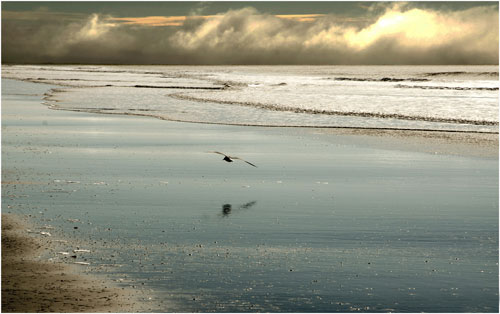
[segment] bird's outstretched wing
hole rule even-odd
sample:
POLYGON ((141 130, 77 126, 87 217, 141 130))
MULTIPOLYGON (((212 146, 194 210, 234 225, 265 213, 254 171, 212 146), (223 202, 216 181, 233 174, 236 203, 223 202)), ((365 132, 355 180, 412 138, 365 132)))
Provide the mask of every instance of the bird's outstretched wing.
POLYGON ((254 167, 258 167, 257 166, 241 158, 237 157, 230 156, 231 159, 237 159, 243 161, 248 164, 254 167))
POLYGON ((215 151, 211 151, 207 153, 214 153, 222 155, 230 158, 233 158, 221 152, 215 151))

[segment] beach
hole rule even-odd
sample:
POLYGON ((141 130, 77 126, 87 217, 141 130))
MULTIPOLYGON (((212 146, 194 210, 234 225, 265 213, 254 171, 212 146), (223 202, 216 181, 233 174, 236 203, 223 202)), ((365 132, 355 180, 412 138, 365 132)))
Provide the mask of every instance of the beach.
POLYGON ((27 2, 2 2, 1 156, 2 312, 272 313, 499 313, 499 95, 498 37, 499 2, 218 2, 27 2))
POLYGON ((55 86, 2 79, 2 312, 133 312, 137 311, 154 312, 294 312, 405 311, 498 312, 498 133, 267 127, 201 124, 167 121, 150 117, 53 110, 42 104, 43 93, 55 86), (58 254, 54 240, 68 241, 62 249, 88 249, 74 258, 58 254), (256 169, 238 160, 228 164, 210 151, 220 151, 255 163, 256 169), (41 278, 34 287, 30 278, 41 278))
POLYGON ((115 312, 137 312, 141 307, 134 302, 135 298, 130 292, 111 285, 104 280, 80 275, 67 264, 59 263, 53 263, 39 260, 39 256, 57 245, 46 239, 36 238, 27 234, 28 226, 22 217, 6 214, 2 214, 2 312, 115 312))

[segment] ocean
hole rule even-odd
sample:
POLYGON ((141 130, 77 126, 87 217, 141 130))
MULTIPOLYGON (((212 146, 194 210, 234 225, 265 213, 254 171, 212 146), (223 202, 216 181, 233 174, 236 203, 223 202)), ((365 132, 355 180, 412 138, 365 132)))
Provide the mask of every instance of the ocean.
MULTIPOLYGON (((327 67, 323 66, 88 66, 14 65, 2 67, 2 182, 2 211, 28 215, 55 239, 70 240, 44 258, 66 263, 83 262, 89 266, 78 265, 84 271, 106 275, 118 285, 137 289, 155 312, 498 312, 498 157, 420 151, 405 148, 372 146, 354 136, 319 134, 315 128, 386 129, 425 131, 447 130, 455 133, 498 133, 498 66, 327 67), (237 160, 229 164, 210 150, 234 154, 259 166, 255 168, 237 160), (90 250, 70 258, 57 253, 76 249, 90 250)), ((383 139, 375 136, 368 143, 383 139)))
POLYGON ((2 73, 3 77, 64 86, 62 94, 53 89, 46 97, 48 104, 54 108, 89 112, 146 115, 175 121, 236 125, 296 127, 328 127, 436 130, 479 132, 498 132, 498 66, 183 66, 4 66, 2 73))

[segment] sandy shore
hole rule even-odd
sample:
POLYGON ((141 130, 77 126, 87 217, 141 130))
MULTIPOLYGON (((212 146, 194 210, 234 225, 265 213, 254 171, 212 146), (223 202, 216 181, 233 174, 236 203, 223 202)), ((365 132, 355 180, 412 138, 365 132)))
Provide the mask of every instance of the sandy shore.
POLYGON ((13 213, 3 221, 2 237, 8 237, 2 263, 3 311, 114 312, 152 312, 150 302, 159 302, 159 312, 244 312, 252 309, 263 312, 319 311, 310 307, 299 308, 287 299, 299 295, 309 297, 310 285, 298 292, 300 281, 321 286, 325 304, 311 295, 311 302, 325 312, 351 311, 338 302, 358 303, 359 295, 351 283, 360 278, 383 293, 383 305, 371 304, 375 310, 404 309, 393 302, 410 305, 413 311, 434 312, 440 310, 473 312, 497 310, 498 272, 497 238, 498 204, 498 135, 468 133, 242 127, 171 122, 150 118, 50 110, 41 104, 43 85, 20 82, 15 92, 2 92, 2 213, 13 213), (93 252, 77 260, 89 262, 89 273, 107 276, 111 282, 80 273, 86 266, 51 262, 48 257, 61 261, 49 240, 58 238, 27 233, 25 223, 51 226, 60 239, 78 241, 93 252), (319 267, 309 269, 301 256, 289 256, 303 247, 320 261, 311 265, 344 265, 343 269, 319 267), (239 162, 229 164, 222 161, 222 156, 206 153, 215 150, 232 153, 256 164, 258 169, 239 162), (275 289, 256 284, 243 290, 260 275, 264 283, 274 275, 275 289), (254 254, 266 250, 273 253, 273 269, 260 266, 270 262, 269 255, 254 254), (470 247, 457 240, 449 243, 442 239, 462 239, 469 234, 470 247), (409 295, 407 287, 419 284, 418 295, 409 295), (376 264, 370 248, 381 244, 376 264), (460 288, 461 295, 451 295, 450 285, 460 288), (289 275, 302 275, 304 280, 291 282, 289 275), (436 265, 421 260, 420 256, 433 257, 436 265), (403 244, 385 235, 408 239, 403 244), (384 265, 392 263, 394 272, 388 273, 384 265), (136 305, 133 297, 148 295, 136 305), (258 288, 266 293, 253 299, 258 288), (11 251, 15 262, 5 260, 11 251), (234 278, 234 274, 242 275, 241 283, 234 278), (113 287, 118 282, 128 290, 113 287), (46 279, 33 282, 33 277, 46 279), (356 256, 348 255, 355 248, 356 256), (487 238, 493 242, 479 242, 487 238))
POLYGON ((121 288, 113 287, 105 281, 76 273, 69 265, 41 261, 36 258, 55 244, 47 239, 36 238, 27 234, 28 227, 20 216, 9 214, 2 214, 2 312, 136 312, 138 307, 131 292, 121 288))
POLYGON ((343 129, 315 129, 309 132, 325 135, 325 137, 334 135, 339 136, 348 136, 351 138, 356 137, 356 142, 361 143, 369 147, 385 149, 393 149, 404 150, 427 153, 474 157, 498 157, 499 147, 499 141, 498 134, 488 133, 448 132, 442 131, 417 131, 395 130, 343 129))

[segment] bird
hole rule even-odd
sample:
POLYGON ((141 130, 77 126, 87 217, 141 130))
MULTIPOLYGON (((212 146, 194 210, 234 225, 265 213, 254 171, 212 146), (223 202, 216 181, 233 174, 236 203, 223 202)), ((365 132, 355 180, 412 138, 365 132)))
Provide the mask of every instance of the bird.
POLYGON ((233 162, 233 160, 240 160, 254 167, 258 167, 252 163, 249 162, 241 158, 234 156, 230 156, 221 152, 216 151, 212 151, 208 153, 214 153, 219 154, 224 156, 223 160, 227 162, 233 162))

